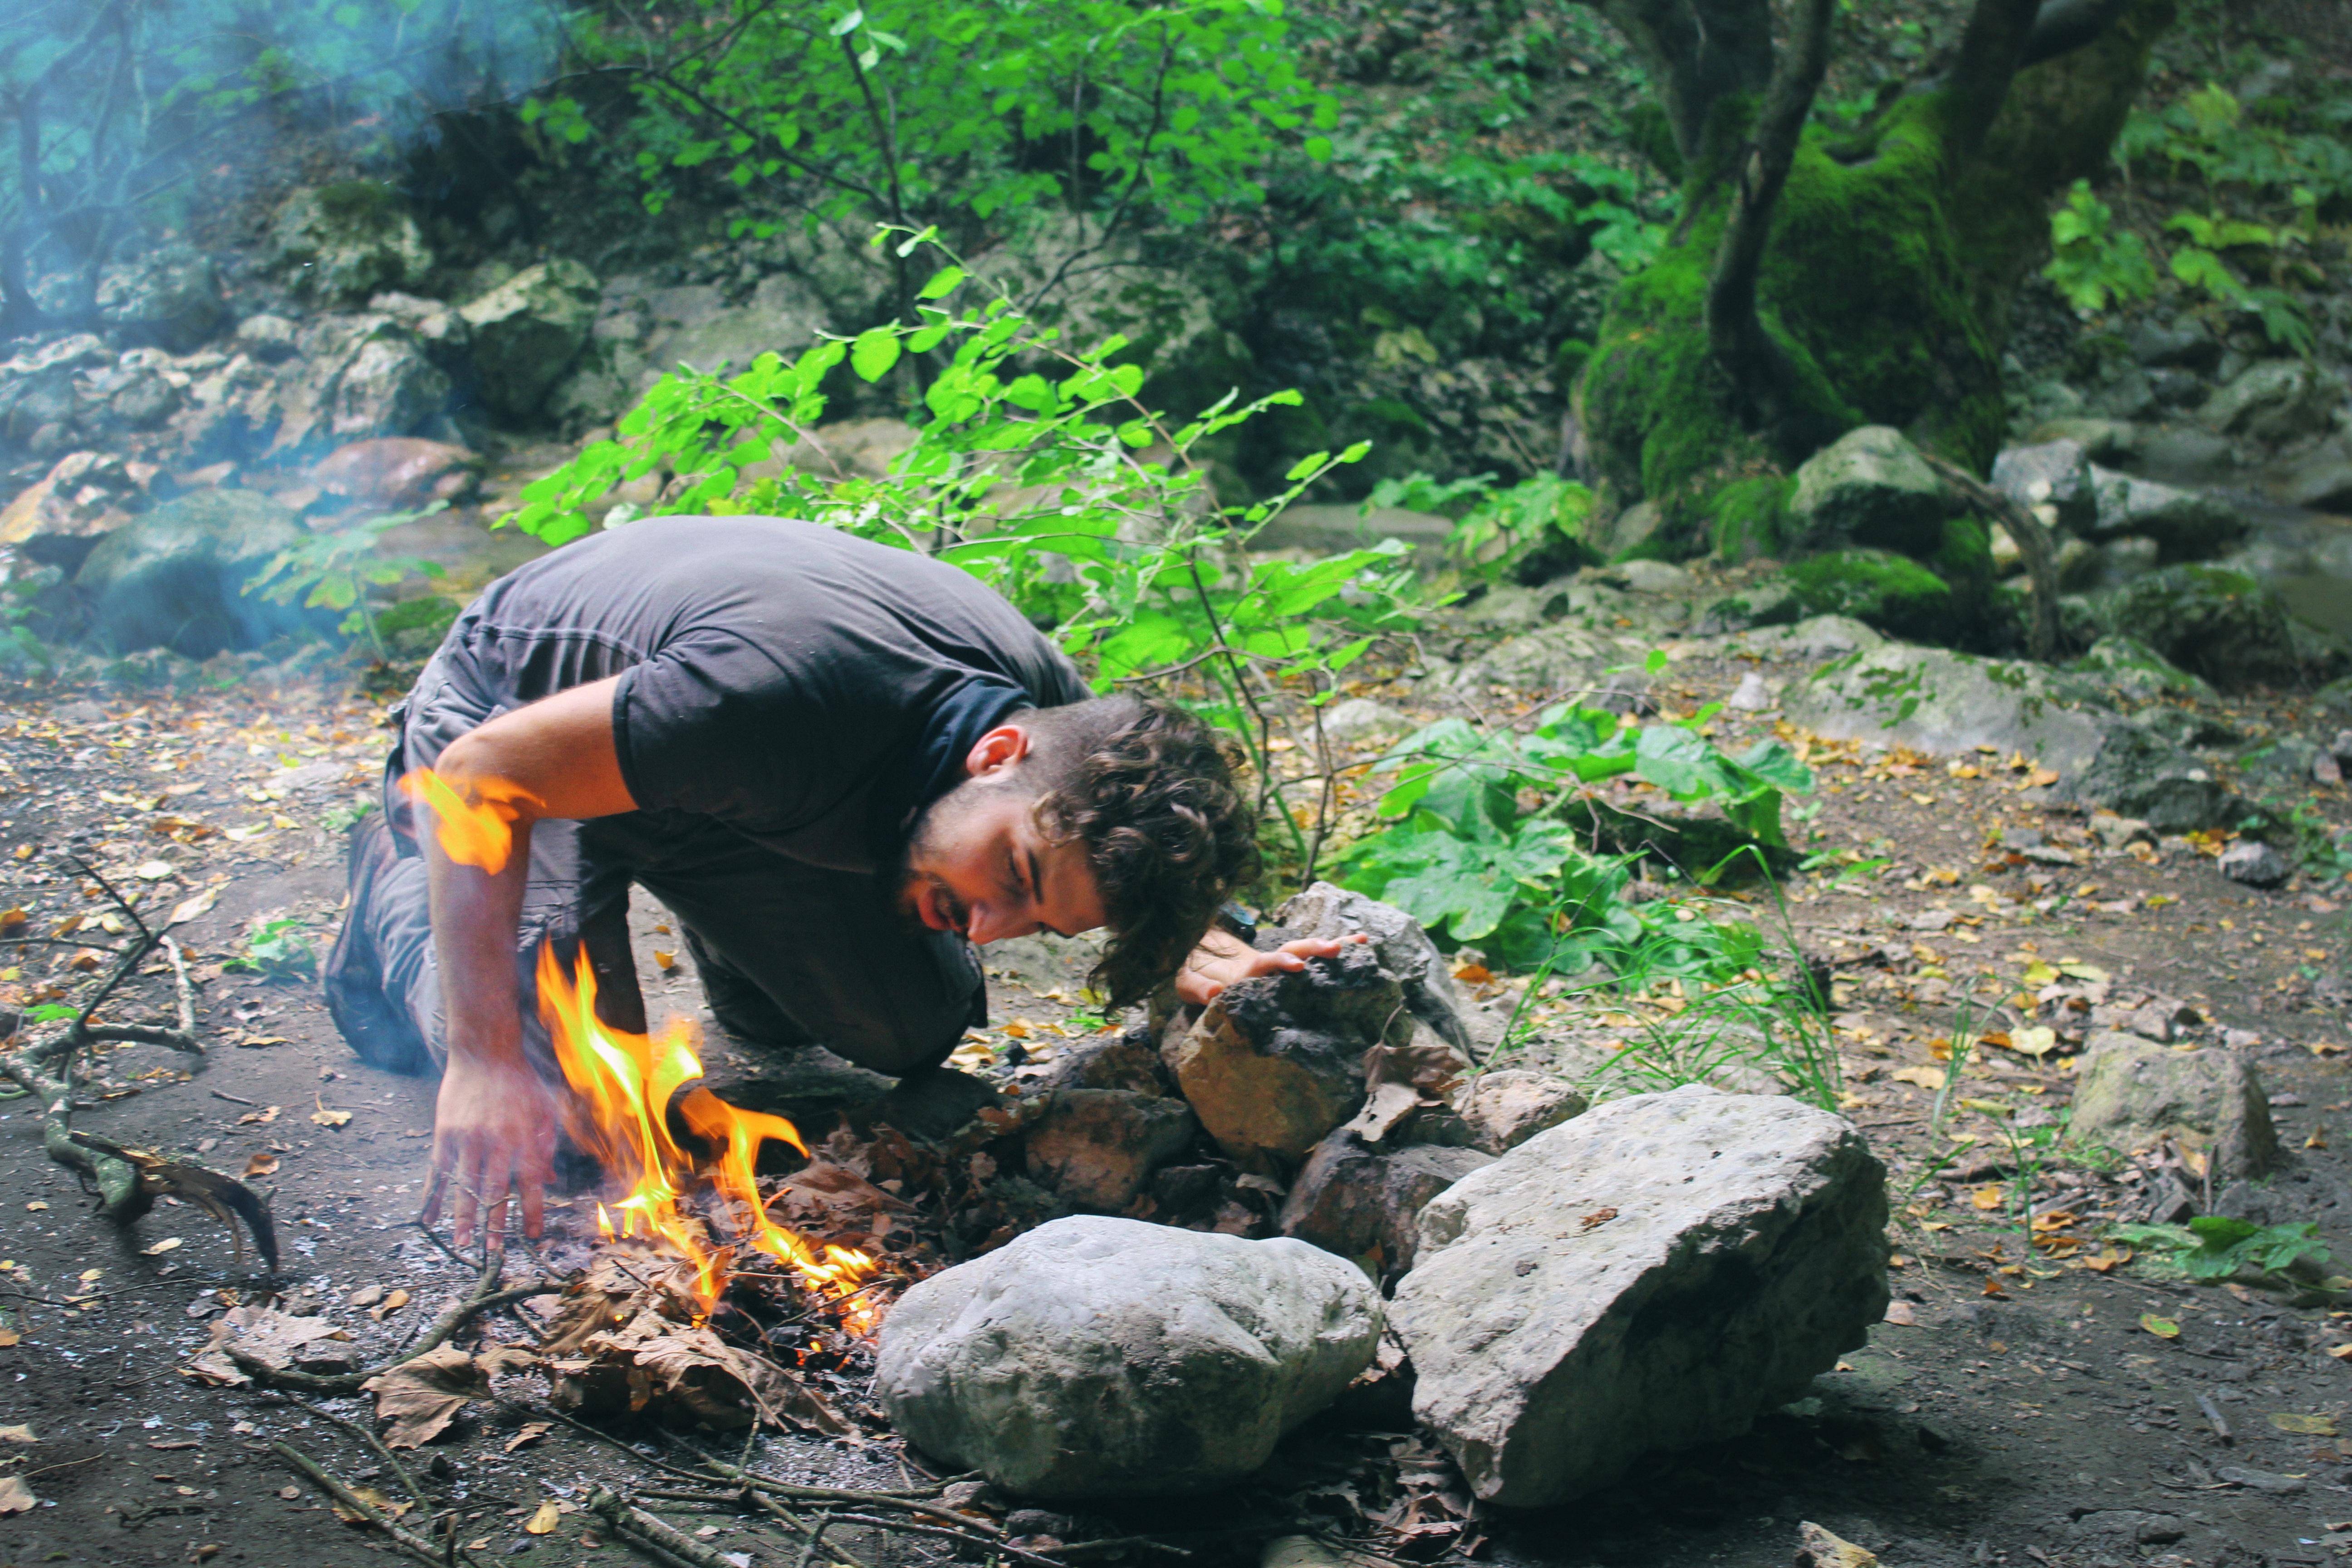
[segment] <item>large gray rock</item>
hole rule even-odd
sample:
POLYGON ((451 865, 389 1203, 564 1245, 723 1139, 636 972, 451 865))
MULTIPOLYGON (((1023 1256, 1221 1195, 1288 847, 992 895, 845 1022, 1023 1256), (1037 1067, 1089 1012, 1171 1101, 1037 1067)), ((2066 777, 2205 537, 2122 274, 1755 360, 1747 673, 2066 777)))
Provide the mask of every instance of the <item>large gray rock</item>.
POLYGON ((1921 557, 1936 551, 1948 506, 1942 483, 1903 434, 1889 426, 1869 426, 1852 431, 1801 465, 1790 509, 1801 547, 1810 552, 1858 545, 1921 557))
POLYGON ((1420 1261, 1397 1287, 1390 1316, 1417 1373, 1413 1411, 1454 1456, 1475 1496, 1505 1506, 1549 1506, 1610 1482, 1651 1453, 1738 1436, 1761 1412, 1794 1399, 1882 1318, 1887 1302, 1885 1170, 1850 1122, 1786 1098, 1738 1095, 1692 1086, 1608 1103, 1538 1136, 1456 1183, 1423 1211, 1420 1261))
POLYGON ((216 395, 210 383, 198 384, 194 401, 243 412, 243 423, 255 428, 275 417, 268 454, 299 457, 317 456, 355 440, 411 435, 445 406, 451 384, 401 321, 387 313, 369 312, 324 316, 305 326, 297 337, 300 353, 283 366, 273 384, 251 390, 233 378, 234 365, 220 374, 229 384, 216 395))
POLYGON ((597 311, 600 289, 594 276, 575 261, 561 258, 530 267, 462 307, 459 313, 467 325, 482 397, 492 409, 513 417, 536 414, 548 394, 571 367, 587 338, 597 311))
POLYGON ((1189 1146, 1199 1126, 1190 1108, 1180 1100, 1125 1089, 1076 1088, 1055 1090, 1043 1116, 1027 1130, 1025 1142, 1029 1173, 1076 1208, 1115 1214, 1131 1205, 1150 1177, 1189 1146))
POLYGON ((1412 1015, 1457 1047, 1467 1048, 1470 1043, 1461 997, 1446 959, 1419 924, 1401 909, 1320 880, 1286 900, 1262 931, 1260 946, 1272 947, 1292 941, 1365 935, 1383 969, 1398 980, 1412 1015))
POLYGON ((1378 1295, 1353 1265, 1295 1239, 1250 1240, 1106 1217, 1069 1217, 1038 1227, 994 1253, 922 1279, 898 1300, 881 1330, 875 1392, 908 1441, 956 1467, 981 1468, 998 1488, 1021 1496, 1066 1499, 1203 1491, 1248 1475, 1265 1463, 1280 1436, 1323 1407, 1373 1359, 1382 1318, 1378 1295))
POLYGON ((2262 1176, 2276 1167, 2282 1155, 2263 1084, 2253 1066, 2239 1052, 2218 1047, 2184 1051, 2118 1031, 2094 1033, 2078 1060, 2078 1083, 2067 1137, 2081 1144, 2107 1146, 2126 1152, 2149 1147, 2167 1136, 2179 1138, 2212 1152, 2216 1178, 2262 1176))
POLYGON ((2344 655, 2303 633, 2278 593, 2247 574, 2210 566, 2185 564, 2169 567, 2083 600, 2075 615, 2098 635, 2131 635, 2176 665, 2230 692, 2261 685, 2287 686, 2339 674, 2344 655))
POLYGON ((2276 494, 2288 504, 2338 514, 2352 512, 2352 444, 2339 437, 2305 455, 2276 483, 2276 494))
POLYGON ((2088 454, 2080 441, 2063 439, 2003 450, 1996 456, 1991 476, 1992 486, 2021 507, 2050 506, 2061 526, 2079 530, 2092 523, 2096 510, 2088 454))
POLYGON ((2090 470, 2095 511, 2084 531, 2100 541, 2131 536, 2156 541, 2165 561, 2200 560, 2222 553, 2251 531, 2251 524, 2236 509, 2208 494, 2137 478, 2093 466, 2090 470))
POLYGON ((192 246, 176 243, 158 247, 131 261, 105 269, 95 298, 100 319, 131 342, 155 345, 176 353, 187 353, 205 342, 221 326, 226 315, 212 258, 192 246))
POLYGON ((81 566, 74 582, 91 601, 100 627, 118 653, 165 646, 192 658, 204 659, 226 649, 251 648, 301 623, 300 614, 241 591, 275 556, 304 537, 293 512, 271 500, 248 490, 199 490, 158 507, 105 537, 81 566))
POLYGON ((2334 408, 2341 402, 2345 392, 2341 382, 2301 359, 2273 359, 2253 364, 2217 392, 2199 413, 2202 420, 2216 430, 2277 445, 2325 429, 2334 408))
POLYGON ((2101 704, 2082 679, 2054 675, 2039 666, 1892 644, 1840 658, 1784 691, 1781 707, 1791 721, 1828 738, 1873 740, 1953 756, 1990 746, 2001 752, 2021 752, 2058 775, 2051 798, 2145 820, 2167 833, 2220 825, 2243 810, 2211 771, 2190 753, 2101 704))
POLYGON ((2244 885, 2263 889, 2276 888, 2286 882, 2294 873, 2294 863, 2270 845, 2255 840, 2243 840, 2232 845, 2219 858, 2218 868, 2223 877, 2244 885))
POLYGON ((1340 1128, 1319 1144, 1293 1181, 1279 1218, 1281 1232, 1355 1262, 1375 1278, 1393 1278, 1412 1268, 1418 1247, 1417 1217, 1429 1202, 1465 1175, 1490 1162, 1494 1156, 1470 1148, 1411 1145, 1384 1153, 1373 1149, 1347 1128, 1340 1128))
POLYGON ((425 279, 435 260, 399 193, 380 182, 355 180, 297 190, 278 207, 268 236, 272 264, 289 274, 299 292, 328 303, 358 302, 383 289, 402 289, 425 279))
POLYGON ((2121 633, 2101 637, 2067 667, 2070 670, 2111 691, 2142 701, 2164 696, 2210 698, 2216 696, 2210 684, 2172 664, 2139 639, 2121 633))
POLYGON ((1416 1025, 1399 984, 1368 944, 1350 944, 1335 958, 1310 960, 1302 972, 1254 978, 1231 984, 1186 1028, 1180 1020, 1162 1049, 1183 1095, 1220 1149, 1247 1170, 1273 1175, 1291 1169, 1329 1132, 1355 1113, 1365 1096, 1364 1054, 1375 1044, 1406 1045, 1416 1025))

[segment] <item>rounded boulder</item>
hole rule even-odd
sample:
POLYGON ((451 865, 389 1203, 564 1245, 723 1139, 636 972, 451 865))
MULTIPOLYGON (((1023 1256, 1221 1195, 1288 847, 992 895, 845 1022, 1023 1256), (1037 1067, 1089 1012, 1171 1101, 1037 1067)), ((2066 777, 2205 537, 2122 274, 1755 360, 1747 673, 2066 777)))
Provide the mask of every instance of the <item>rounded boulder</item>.
POLYGON ((1198 1492, 1245 1476, 1264 1465, 1282 1435, 1328 1405, 1373 1358, 1381 1322, 1380 1299, 1352 1265, 1296 1239, 1249 1240, 1108 1217, 1072 1216, 1038 1227, 993 1253, 934 1275, 908 1290, 881 1331, 876 1390, 893 1421, 912 1444, 959 1466, 981 1469, 1005 1492, 1049 1500, 1198 1492))

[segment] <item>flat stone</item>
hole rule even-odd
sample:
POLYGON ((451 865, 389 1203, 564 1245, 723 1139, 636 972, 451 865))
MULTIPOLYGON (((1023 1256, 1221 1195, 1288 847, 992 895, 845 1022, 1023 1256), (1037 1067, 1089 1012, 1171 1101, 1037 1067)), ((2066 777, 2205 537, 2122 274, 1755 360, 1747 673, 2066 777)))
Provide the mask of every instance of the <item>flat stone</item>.
POLYGON ((1381 1300, 1362 1273, 1340 1258, 1287 1237, 1258 1241, 1107 1217, 1077 1216, 1054 1221, 978 1259, 939 1272, 908 1289, 886 1321, 879 1341, 875 1393, 908 1442, 959 1468, 981 1468, 1001 1491, 1038 1500, 1194 1493, 1226 1485, 1261 1468, 1282 1435, 1324 1407, 1373 1359, 1381 1322, 1381 1300))
POLYGON ((2235 508, 2207 493, 2150 480, 2093 466, 2089 468, 2094 514, 2083 527, 2094 539, 2105 540, 2129 536, 2153 540, 2167 561, 2206 559, 2222 552, 2251 531, 2251 524, 2235 508))
POLYGON ((1610 1102, 1538 1136, 1455 1184, 1423 1211, 1420 1261, 1397 1287, 1390 1315, 1417 1373, 1413 1411, 1454 1457, 1474 1496, 1508 1507, 1538 1507, 1563 1501, 1619 1479, 1649 1454, 1736 1437, 1761 1414, 1794 1400, 1846 1350, 1860 1346, 1886 1309, 1884 1168, 1849 1122, 1790 1099, 1685 1088, 1610 1102))
POLYGON ((1506 1152, 1541 1132, 1584 1113, 1591 1102, 1565 1079, 1526 1068, 1496 1068, 1470 1079, 1454 1095, 1454 1110, 1467 1122, 1474 1146, 1495 1154, 1506 1152))
POLYGON ((2091 1034, 2077 1065, 2078 1079, 2069 1140, 2129 1152, 2152 1146, 2162 1138, 2185 1134, 2200 1145, 2210 1145, 2218 1175, 2257 1177, 2270 1173, 2280 1162, 2281 1151, 2258 1072, 2239 1052, 2225 1047, 2182 1051, 2119 1031, 2101 1031, 2091 1034))
POLYGON ((2256 840, 2242 840, 2233 844, 2220 857, 2218 868, 2224 878, 2252 887, 2266 889, 2282 886, 2294 873, 2293 863, 2269 845, 2256 840))

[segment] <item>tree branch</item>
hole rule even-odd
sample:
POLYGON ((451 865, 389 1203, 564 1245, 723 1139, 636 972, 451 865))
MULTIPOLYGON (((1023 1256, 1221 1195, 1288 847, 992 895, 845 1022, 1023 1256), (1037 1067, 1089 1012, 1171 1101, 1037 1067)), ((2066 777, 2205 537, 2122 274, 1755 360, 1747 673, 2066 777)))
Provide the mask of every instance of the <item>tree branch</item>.
POLYGON ((1762 260, 1778 201, 1785 185, 1808 112, 1825 73, 1835 0, 1799 0, 1790 36, 1780 54, 1745 153, 1708 289, 1705 311, 1711 353, 1756 423, 1784 444, 1802 444, 1802 437, 1790 441, 1803 418, 1793 370, 1785 352, 1765 329, 1758 310, 1758 288, 1762 260))
POLYGON ((2011 79, 2023 62, 2027 44, 2042 8, 2041 0, 1977 0, 1962 38, 1958 56, 1945 83, 1955 108, 1948 154, 1948 168, 1975 154, 2006 98, 2011 79))

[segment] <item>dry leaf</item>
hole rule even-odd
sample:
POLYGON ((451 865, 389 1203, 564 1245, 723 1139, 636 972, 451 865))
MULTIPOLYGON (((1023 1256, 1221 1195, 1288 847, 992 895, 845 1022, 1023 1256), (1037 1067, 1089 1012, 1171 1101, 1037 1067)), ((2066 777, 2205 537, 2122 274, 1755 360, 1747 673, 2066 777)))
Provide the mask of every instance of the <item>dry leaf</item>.
POLYGON ((1882 1320, 1887 1323, 1899 1326, 1916 1326, 1916 1313, 1913 1304, 1907 1301, 1897 1300, 1890 1302, 1882 1320))
POLYGON ((238 1048, 267 1048, 289 1043, 287 1037, 249 1035, 238 1039, 236 1043, 238 1048))
POLYGON ((1836 1535, 1816 1523, 1804 1521, 1800 1524, 1800 1544, 1795 1558, 1797 1568, 1876 1568, 1878 1561, 1868 1550, 1836 1535))
POLYGON ((2144 1331, 2157 1337, 2168 1340, 2179 1338, 2180 1331, 2179 1324, 2175 1321, 2162 1318, 2153 1313, 2144 1313, 2138 1321, 2144 1331))
POLYGON ((183 1245, 183 1239, 176 1237, 163 1238, 142 1249, 143 1256, 157 1256, 175 1249, 183 1245))
POLYGON ((503 1452, 511 1454, 525 1446, 546 1436, 552 1430, 552 1424, 546 1422, 530 1422, 525 1424, 521 1429, 504 1445, 503 1452))
POLYGON ((322 1127, 338 1128, 352 1121, 352 1112, 341 1110, 331 1110, 325 1108, 320 1096, 314 1092, 314 1104, 318 1107, 309 1119, 322 1127))
POLYGON ((103 1268, 94 1268, 84 1270, 78 1278, 83 1283, 94 1282, 101 1278, 104 1272, 103 1268))
POLYGON ((0 1330, 0 1348, 12 1348, 21 1342, 22 1335, 16 1330, 0 1330))
POLYGON ((0 935, 15 932, 27 923, 30 918, 28 912, 21 907, 13 907, 5 910, 0 910, 0 935))
POLYGON ((658 967, 665 971, 672 969, 676 966, 676 953, 656 949, 653 955, 658 967))
POLYGON ((2003 1206, 2005 1200, 2004 1189, 1999 1184, 1990 1184, 1976 1188, 1970 1194, 1970 1200, 1974 1206, 1984 1211, 1997 1210, 2003 1206))
POLYGON ((1893 1081, 1913 1084, 1931 1090, 1939 1089, 1944 1086, 1946 1075, 1943 1069, 1928 1066, 1908 1066, 1899 1069, 1890 1076, 1893 1081))
POLYGON ((2009 1041, 2009 1048, 2023 1054, 2038 1057, 2047 1054, 2057 1047, 2058 1040, 2055 1029, 2044 1026, 2029 1026, 2013 1031, 2009 1041))
POLYGON ((299 1359, 304 1347, 318 1342, 349 1337, 332 1322, 323 1317, 296 1317, 266 1307, 242 1306, 231 1309, 219 1326, 233 1339, 236 1352, 281 1371, 299 1359))
POLYGON ((0 1477, 0 1517, 28 1511, 39 1506, 39 1500, 31 1492, 20 1476, 0 1477))
POLYGON ((25 1205, 27 1212, 38 1212, 47 1210, 51 1206, 45 1201, 37 1200, 28 1203, 25 1205))
POLYGON ((469 1401, 490 1394, 489 1380, 467 1352, 446 1344, 368 1380, 361 1388, 377 1394, 376 1415, 394 1423, 383 1437, 387 1447, 415 1448, 437 1436, 469 1401))
POLYGON ((269 1105, 259 1110, 247 1112, 238 1118, 238 1124, 260 1124, 265 1125, 274 1122, 280 1113, 281 1108, 276 1105, 269 1105))
POLYGON ((372 1306, 367 1313, 373 1321, 381 1321, 387 1316, 407 1304, 411 1299, 409 1293, 403 1289, 395 1289, 382 1298, 380 1304, 372 1306))
POLYGON ((523 1528, 527 1533, 534 1535, 546 1535, 553 1532, 560 1525, 561 1514, 554 1499, 543 1500, 523 1528))
POLYGON ((219 885, 215 885, 178 903, 172 910, 167 926, 174 926, 197 918, 210 911, 216 902, 220 889, 219 885))
POLYGON ((28 1424, 0 1426, 0 1444, 33 1444, 38 1441, 28 1424))
POLYGON ((273 1153, 263 1152, 251 1156, 243 1173, 246 1177, 264 1176, 275 1173, 279 1168, 278 1158, 273 1153))
POLYGON ((2322 1436, 2336 1436, 2338 1429, 2333 1418, 2325 1415, 2279 1413, 2269 1415, 2270 1424, 2280 1431, 2294 1435, 2322 1436))

